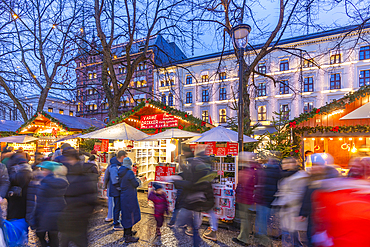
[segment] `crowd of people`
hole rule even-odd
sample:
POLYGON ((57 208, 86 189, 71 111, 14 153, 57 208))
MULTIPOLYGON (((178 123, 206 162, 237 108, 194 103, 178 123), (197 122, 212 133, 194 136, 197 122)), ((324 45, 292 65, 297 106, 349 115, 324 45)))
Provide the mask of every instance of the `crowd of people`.
MULTIPOLYGON (((272 242, 268 230, 272 214, 278 215, 282 246, 370 246, 369 226, 370 220, 370 183, 368 179, 370 175, 370 157, 358 157, 350 159, 348 175, 342 176, 334 165, 333 157, 325 153, 306 152, 304 163, 292 157, 278 159, 275 154, 263 160, 257 158, 256 153, 242 152, 238 156, 239 164, 238 181, 236 189, 236 218, 240 219, 240 234, 232 239, 237 245, 248 246, 257 243, 263 246, 271 246, 272 242)), ((30 156, 21 149, 15 150, 7 146, 2 150, 0 168, 0 201, 7 198, 6 220, 24 220, 36 233, 42 247, 67 247, 71 242, 78 246, 88 246, 87 232, 89 219, 97 206, 97 183, 101 173, 94 154, 85 154, 65 143, 52 155, 46 158, 36 153, 32 165, 30 156)), ((209 217, 210 226, 201 236, 217 242, 218 219, 215 213, 215 200, 212 183, 217 175, 212 169, 212 158, 201 152, 194 155, 189 146, 183 145, 183 155, 179 157, 179 173, 167 178, 177 190, 175 208, 167 227, 184 228, 186 234, 193 237, 193 246, 199 246, 201 242, 199 231, 204 213, 209 217)), ((142 219, 137 194, 137 189, 141 183, 132 170, 133 164, 126 151, 120 150, 111 159, 104 175, 104 185, 107 189, 108 201, 108 214, 104 221, 112 222, 114 231, 123 231, 125 243, 134 243, 140 241, 132 227, 142 219)), ((165 214, 170 215, 166 192, 160 183, 154 182, 147 199, 154 203, 154 217, 156 221, 156 235, 161 237, 161 229, 165 221, 165 214)))

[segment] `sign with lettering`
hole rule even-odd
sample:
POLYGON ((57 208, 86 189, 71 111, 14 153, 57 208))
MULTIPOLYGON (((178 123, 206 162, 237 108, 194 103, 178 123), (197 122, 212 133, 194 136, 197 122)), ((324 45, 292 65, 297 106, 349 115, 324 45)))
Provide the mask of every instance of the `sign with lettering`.
POLYGON ((109 140, 107 139, 102 139, 101 142, 101 152, 108 152, 109 142, 109 140))
POLYGON ((171 115, 165 114, 157 114, 155 115, 142 115, 140 121, 141 121, 140 128, 141 129, 155 129, 164 128, 177 127, 178 125, 178 119, 171 115))
POLYGON ((155 176, 155 181, 165 181, 165 177, 170 176, 175 174, 175 167, 157 166, 156 165, 155 176))

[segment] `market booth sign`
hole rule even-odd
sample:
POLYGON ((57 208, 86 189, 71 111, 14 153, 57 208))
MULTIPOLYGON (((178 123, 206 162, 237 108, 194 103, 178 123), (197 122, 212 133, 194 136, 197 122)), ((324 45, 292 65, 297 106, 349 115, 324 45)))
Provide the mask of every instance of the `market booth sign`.
POLYGON ((154 115, 145 115, 141 116, 140 123, 140 129, 154 129, 165 128, 178 127, 178 119, 171 115, 167 114, 156 114, 154 115))

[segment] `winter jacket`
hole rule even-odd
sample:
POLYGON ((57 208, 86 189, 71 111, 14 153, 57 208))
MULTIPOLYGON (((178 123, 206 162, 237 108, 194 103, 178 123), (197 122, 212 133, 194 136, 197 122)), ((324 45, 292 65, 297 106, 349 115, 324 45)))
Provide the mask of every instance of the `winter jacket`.
POLYGON ((120 186, 119 182, 119 178, 118 171, 119 170, 121 166, 121 161, 120 163, 117 159, 117 157, 113 157, 112 159, 111 157, 109 168, 108 166, 109 171, 108 171, 110 176, 109 179, 109 196, 112 197, 116 197, 120 196, 119 186, 120 186))
POLYGON ((296 221, 299 215, 303 198, 308 181, 309 175, 304 171, 297 171, 289 176, 281 180, 278 185, 279 191, 274 195, 277 197, 272 204, 274 206, 279 206, 280 225, 282 229, 289 232, 302 231, 307 231, 307 219, 303 222, 296 221))
POLYGON ((271 204, 274 200, 275 198, 274 196, 277 191, 277 184, 281 177, 280 172, 280 166, 276 163, 268 162, 270 163, 265 164, 262 169, 259 170, 257 174, 258 178, 258 183, 256 187, 256 203, 263 206, 271 208, 271 204))
POLYGON ((93 164, 85 163, 81 161, 73 165, 67 164, 68 172, 66 176, 69 184, 65 194, 66 206, 61 215, 58 225, 61 232, 67 232, 74 234, 82 232, 86 230, 88 224, 88 220, 92 213, 97 203, 97 192, 98 172, 93 164))
POLYGON ((166 193, 161 194, 157 194, 155 191, 151 191, 149 194, 148 199, 154 202, 154 216, 158 216, 163 215, 166 211, 168 214, 168 203, 166 193))
POLYGON ((42 180, 37 192, 36 208, 35 212, 36 226, 37 231, 58 231, 58 227, 57 222, 62 212, 66 205, 64 197, 66 191, 68 186, 68 180, 63 176, 55 176, 52 172, 42 180))
POLYGON ((136 178, 132 170, 128 169, 127 167, 121 166, 119 169, 118 173, 120 184, 120 194, 121 210, 122 214, 121 219, 121 223, 124 228, 129 228, 131 227, 141 220, 141 214, 137 196, 137 187, 139 187, 140 183, 139 179, 136 178))
POLYGON ((10 185, 9 176, 6 166, 4 164, 0 163, 0 196, 1 198, 5 198, 6 196, 10 185))
POLYGON ((250 167, 244 168, 238 172, 238 184, 236 190, 236 202, 251 205, 255 203, 255 187, 257 183, 257 171, 258 165, 254 165, 250 167))
POLYGON ((183 203, 182 206, 187 209, 193 211, 202 212, 206 212, 213 208, 214 204, 214 197, 213 190, 211 182, 212 182, 216 175, 212 170, 209 164, 205 163, 203 159, 199 157, 196 157, 189 159, 189 169, 188 169, 182 173, 183 180, 174 181, 174 183, 176 188, 182 188, 183 203))
POLYGON ((110 165, 109 164, 105 171, 104 176, 104 182, 103 180, 104 189, 108 189, 109 185, 110 178, 110 174, 109 169, 110 165))
MULTIPOLYGON (((312 196, 313 202, 313 217, 316 234, 326 232, 327 236, 333 244, 331 246, 341 247, 356 246, 370 246, 370 185, 369 181, 360 179, 344 178, 328 179, 322 183, 322 188, 315 191, 312 196)), ((314 246, 324 246, 319 243, 314 246)))
POLYGON ((26 220, 28 224, 32 229, 36 229, 36 217, 35 219, 36 203, 37 193, 38 189, 41 184, 41 180, 45 177, 41 171, 34 171, 32 175, 32 179, 28 185, 27 198, 26 220))
POLYGON ((15 187, 20 187, 22 191, 22 196, 11 196, 7 195, 8 204, 7 217, 8 220, 13 219, 21 219, 26 218, 27 196, 28 186, 32 178, 32 168, 28 163, 16 164, 13 163, 8 169, 9 177, 10 182, 9 191, 15 187))

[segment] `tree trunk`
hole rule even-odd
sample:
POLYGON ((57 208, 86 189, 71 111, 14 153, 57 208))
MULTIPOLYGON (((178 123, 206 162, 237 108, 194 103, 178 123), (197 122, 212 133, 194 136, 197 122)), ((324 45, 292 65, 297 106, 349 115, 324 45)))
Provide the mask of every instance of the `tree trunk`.
POLYGON ((44 111, 43 110, 48 94, 49 90, 49 88, 47 85, 41 92, 38 104, 37 111, 38 112, 44 111))
POLYGON ((244 133, 248 135, 252 133, 249 133, 251 121, 250 110, 250 97, 248 83, 250 76, 251 72, 250 74, 249 67, 248 69, 244 74, 243 82, 244 86, 243 94, 244 108, 244 133))
POLYGON ((109 112, 108 114, 110 123, 113 119, 114 119, 118 117, 118 109, 120 104, 120 100, 115 97, 114 97, 109 104, 109 112))

